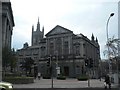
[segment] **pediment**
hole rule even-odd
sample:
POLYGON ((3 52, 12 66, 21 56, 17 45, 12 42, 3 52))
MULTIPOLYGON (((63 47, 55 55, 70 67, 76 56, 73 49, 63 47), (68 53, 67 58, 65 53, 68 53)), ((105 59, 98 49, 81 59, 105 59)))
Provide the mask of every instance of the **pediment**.
POLYGON ((51 31, 46 34, 46 36, 49 36, 61 34, 72 33, 74 33, 72 31, 61 26, 58 25, 51 30, 51 31))

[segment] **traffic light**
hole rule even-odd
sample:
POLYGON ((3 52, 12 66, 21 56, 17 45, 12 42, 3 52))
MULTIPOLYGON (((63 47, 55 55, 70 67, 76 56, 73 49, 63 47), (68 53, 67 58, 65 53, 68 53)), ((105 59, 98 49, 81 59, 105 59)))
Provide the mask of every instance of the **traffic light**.
POLYGON ((89 66, 89 64, 88 59, 85 59, 85 66, 89 66))
POLYGON ((48 58, 47 65, 49 68, 51 65, 51 60, 52 59, 48 58))
POLYGON ((93 60, 94 59, 90 58, 90 68, 94 67, 93 66, 93 60))

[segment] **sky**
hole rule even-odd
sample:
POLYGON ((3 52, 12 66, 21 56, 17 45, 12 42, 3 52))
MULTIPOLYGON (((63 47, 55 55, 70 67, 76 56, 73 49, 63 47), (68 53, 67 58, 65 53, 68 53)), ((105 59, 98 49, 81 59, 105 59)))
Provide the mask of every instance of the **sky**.
POLYGON ((111 13, 115 13, 113 17, 111 17, 109 23, 108 28, 109 38, 112 38, 110 37, 115 36, 115 38, 118 38, 118 1, 120 0, 9 0, 11 1, 14 18, 15 26, 13 29, 12 42, 12 48, 19 49, 21 49, 22 48, 24 43, 27 42, 28 42, 29 46, 31 45, 31 39, 32 25, 34 25, 34 29, 36 29, 38 18, 39 17, 41 31, 43 26, 44 26, 45 34, 49 32, 51 30, 57 25, 59 25, 73 31, 74 34, 79 34, 81 33, 91 39, 92 33, 93 33, 96 39, 97 36, 100 47, 100 51, 101 57, 102 59, 107 58, 103 55, 103 51, 107 48, 105 48, 105 44, 107 40, 106 33, 106 24, 109 17, 111 13))

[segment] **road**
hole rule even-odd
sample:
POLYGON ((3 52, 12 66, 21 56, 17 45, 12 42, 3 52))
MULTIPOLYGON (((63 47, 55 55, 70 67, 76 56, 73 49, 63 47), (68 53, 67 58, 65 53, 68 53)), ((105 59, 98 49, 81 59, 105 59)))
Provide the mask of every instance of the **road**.
MULTIPOLYGON (((104 90, 104 80, 101 80, 101 82, 98 78, 97 80, 95 79, 90 80, 90 87, 88 87, 88 81, 78 81, 77 79, 73 79, 61 80, 54 79, 53 82, 54 80, 53 86, 54 90, 62 90, 66 89, 67 90, 67 89, 74 90, 104 90)), ((33 82, 35 83, 27 84, 15 84, 12 86, 16 89, 13 90, 40 90, 53 89, 50 87, 52 87, 51 83, 51 79, 43 79, 39 80, 37 79, 33 82)), ((116 90, 115 87, 116 87, 113 83, 112 85, 112 89, 110 90, 116 90)))
POLYGON ((25 89, 21 88, 22 89, 18 88, 13 90, 119 90, 116 88, 109 89, 99 88, 52 88, 54 89, 50 88, 23 88, 25 89))

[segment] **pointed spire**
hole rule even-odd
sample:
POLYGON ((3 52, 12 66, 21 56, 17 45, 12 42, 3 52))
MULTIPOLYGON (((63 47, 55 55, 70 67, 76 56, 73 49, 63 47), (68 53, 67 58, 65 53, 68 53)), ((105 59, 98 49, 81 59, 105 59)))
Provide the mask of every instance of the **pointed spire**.
POLYGON ((91 38, 93 42, 94 40, 94 36, 92 32, 92 37, 91 38))
POLYGON ((44 37, 44 25, 42 29, 43 39, 44 37))
POLYGON ((40 27, 39 16, 38 19, 37 27, 36 31, 40 31, 40 27))
POLYGON ((39 16, 38 18, 38 25, 39 23, 39 16))
POLYGON ((97 36, 96 38, 96 42, 98 42, 97 36))

